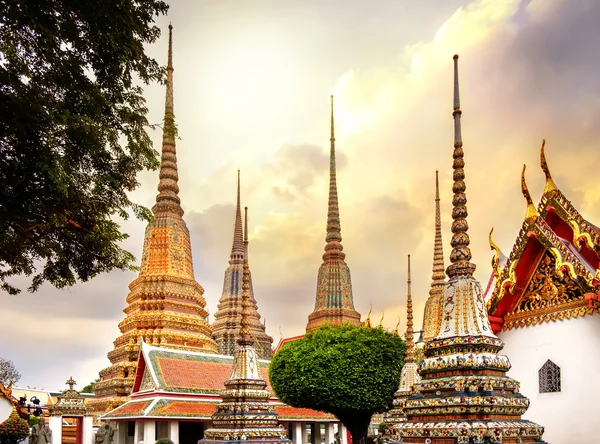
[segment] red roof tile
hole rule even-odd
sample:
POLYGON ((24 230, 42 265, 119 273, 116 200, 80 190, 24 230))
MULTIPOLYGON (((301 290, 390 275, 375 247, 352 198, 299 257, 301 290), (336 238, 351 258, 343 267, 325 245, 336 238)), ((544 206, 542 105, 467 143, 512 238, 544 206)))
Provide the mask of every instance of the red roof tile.
POLYGON ((338 420, 332 415, 327 413, 314 410, 306 408, 297 408, 285 405, 278 405, 274 408, 282 420, 288 419, 305 418, 318 419, 329 419, 338 420))
POLYGON ((172 401, 149 414, 151 416, 200 416, 211 417, 216 410, 217 403, 186 401, 172 401))
MULTIPOLYGON (((211 362, 181 359, 163 356, 156 356, 156 359, 160 374, 166 386, 198 390, 202 390, 219 391, 224 389, 224 383, 231 376, 232 368, 232 362, 211 362)), ((267 383, 267 390, 273 391, 268 383, 268 369, 262 366, 260 370, 263 378, 267 383)))

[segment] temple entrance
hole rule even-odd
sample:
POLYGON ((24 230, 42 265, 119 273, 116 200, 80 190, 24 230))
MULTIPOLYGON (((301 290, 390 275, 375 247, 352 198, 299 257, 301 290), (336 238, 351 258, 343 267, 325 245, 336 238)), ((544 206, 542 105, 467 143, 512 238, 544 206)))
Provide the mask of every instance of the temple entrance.
POLYGON ((58 398, 58 402, 48 408, 50 414, 49 427, 52 432, 52 444, 91 444, 93 441, 92 418, 90 410, 85 404, 84 400, 80 393, 73 388, 75 382, 71 377, 66 383, 70 387, 66 390, 64 390, 58 398))
POLYGON ((204 437, 204 423, 200 422, 187 422, 179 421, 179 444, 197 444, 198 440, 203 439, 204 437))
POLYGON ((83 417, 63 417, 62 431, 62 435, 61 444, 83 444, 83 417))

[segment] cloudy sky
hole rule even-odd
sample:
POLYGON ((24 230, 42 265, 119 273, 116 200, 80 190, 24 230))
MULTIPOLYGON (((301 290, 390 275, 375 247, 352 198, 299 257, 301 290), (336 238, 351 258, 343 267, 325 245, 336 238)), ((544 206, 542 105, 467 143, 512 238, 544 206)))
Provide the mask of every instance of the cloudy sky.
MULTIPOLYGON (((526 206, 519 189, 521 165, 528 164, 527 180, 535 201, 544 189, 538 154, 542 138, 547 138, 546 155, 556 183, 590 222, 600 222, 597 142, 600 135, 600 27, 600 3, 594 1, 540 0, 376 0, 250 1, 178 0, 158 23, 165 32, 169 21, 174 25, 175 112, 179 130, 178 153, 182 204, 192 240, 196 278, 204 288, 210 314, 215 312, 230 251, 233 228, 236 170, 242 170, 242 198, 250 213, 250 262, 259 309, 274 339, 302 333, 314 304, 316 277, 324 245, 328 182, 329 94, 335 94, 339 193, 343 244, 352 273, 355 308, 365 316, 372 303, 374 323, 385 313, 384 326, 393 330, 399 316, 405 317, 406 254, 413 255, 413 292, 418 326, 430 285, 433 243, 435 170, 439 168, 446 266, 449 254, 452 144, 452 54, 459 53, 467 192, 473 260, 478 266, 476 277, 486 283, 491 270, 487 234, 492 226, 496 242, 508 254, 520 227, 526 206)), ((105 355, 112 349, 133 273, 114 272, 61 292, 47 285, 34 294, 2 295, 0 356, 12 359, 23 376, 20 384, 59 390, 71 374, 83 386, 97 377, 99 371, 110 363, 105 355)), ((140 174, 140 187, 133 197, 139 203, 152 207, 159 173, 140 174)), ((157 84, 146 89, 151 123, 161 122, 165 89, 157 84)), ((122 224, 130 236, 124 246, 140 257, 145 224, 134 220, 122 224)), ((166 64, 167 32, 148 52, 166 64)), ((158 130, 152 135, 158 150, 161 135, 158 130)))

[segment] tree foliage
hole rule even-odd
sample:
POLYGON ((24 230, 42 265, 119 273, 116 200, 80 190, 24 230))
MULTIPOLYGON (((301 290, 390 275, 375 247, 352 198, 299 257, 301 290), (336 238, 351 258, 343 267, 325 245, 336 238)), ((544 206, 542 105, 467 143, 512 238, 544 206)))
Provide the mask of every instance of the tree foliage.
POLYGON ((355 442, 360 443, 365 441, 371 416, 375 413, 387 412, 392 406, 393 394, 397 391, 406 348, 402 339, 380 328, 368 328, 346 324, 338 327, 326 326, 298 340, 285 345, 272 359, 269 371, 270 382, 278 397, 285 403, 295 407, 309 408, 331 413, 337 417, 350 431, 355 442))
POLYGON ((93 393, 93 385, 99 381, 98 377, 94 382, 91 382, 85 386, 80 390, 80 393, 93 393))
POLYGON ((21 291, 7 282, 7 278, 21 274, 33 276, 29 291, 35 291, 45 280, 59 288, 72 285, 78 280, 85 281, 104 271, 135 268, 133 255, 119 247, 119 242, 127 237, 110 217, 116 214, 125 219, 131 210, 138 218, 151 219, 151 212, 129 200, 127 193, 139 186, 135 175, 143 169, 155 169, 159 163, 147 131, 147 110, 140 85, 162 80, 165 70, 144 53, 144 45, 154 42, 161 34, 154 24, 155 16, 166 13, 169 6, 162 0, 0 0, 0 184, 0 288, 12 294, 21 291))
POLYGON ((10 382, 16 383, 21 378, 21 374, 17 370, 14 364, 11 360, 4 358, 0 357, 0 383, 5 386, 8 386, 10 382))

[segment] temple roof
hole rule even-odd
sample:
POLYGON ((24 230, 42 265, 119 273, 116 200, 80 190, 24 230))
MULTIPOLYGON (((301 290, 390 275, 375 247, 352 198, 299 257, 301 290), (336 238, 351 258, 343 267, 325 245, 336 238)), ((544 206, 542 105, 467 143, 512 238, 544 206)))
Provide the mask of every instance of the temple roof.
POLYGON ((541 166, 546 176, 546 183, 543 194, 537 207, 532 202, 525 180, 524 169, 522 176, 522 191, 528 203, 525 218, 508 258, 504 258, 499 248, 494 243, 491 247, 497 251, 492 263, 495 278, 491 295, 488 301, 488 310, 492 324, 497 332, 500 329, 504 316, 514 310, 544 254, 548 252, 554 261, 556 273, 559 278, 567 276, 581 288, 582 293, 598 291, 600 280, 600 232, 596 226, 584 219, 578 211, 555 184, 550 174, 544 152, 545 140, 540 151, 541 166))
MULTIPOLYGON (((142 342, 141 349, 131 400, 101 417, 105 419, 120 418, 162 417, 179 418, 201 418, 210 419, 221 399, 220 394, 225 386, 225 382, 231 377, 234 358, 230 356, 176 350, 153 346, 142 342)), ((307 419, 322 421, 338 421, 332 415, 308 409, 290 407, 280 402, 273 394, 271 400, 275 405, 275 409, 282 420, 307 419)), ((258 360, 260 374, 267 383, 266 389, 272 392, 268 377, 269 360, 258 360)))
MULTIPOLYGON (((138 392, 147 392, 149 389, 141 386, 146 370, 148 370, 156 392, 180 393, 217 394, 224 388, 224 382, 230 378, 232 370, 233 356, 212 354, 197 352, 190 352, 153 346, 142 342, 140 358, 135 378, 132 395, 138 392)), ((259 359, 260 373, 268 383, 268 361, 259 359)), ((269 384, 266 390, 272 390, 269 384)))

